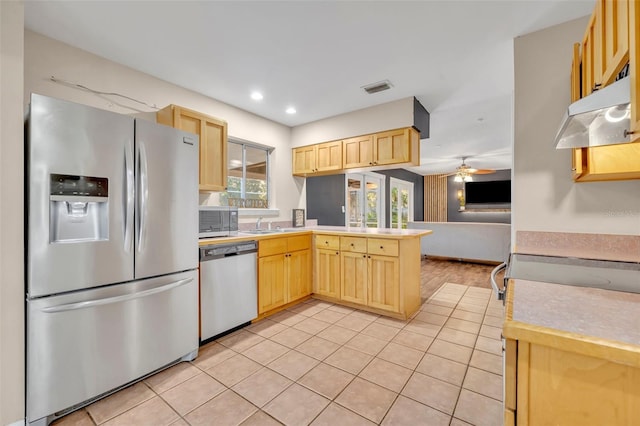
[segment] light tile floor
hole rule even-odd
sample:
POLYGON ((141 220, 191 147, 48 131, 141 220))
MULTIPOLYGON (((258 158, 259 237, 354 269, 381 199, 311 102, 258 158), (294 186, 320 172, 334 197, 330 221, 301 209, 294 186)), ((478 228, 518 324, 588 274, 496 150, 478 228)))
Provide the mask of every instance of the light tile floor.
POLYGON ((190 363, 181 363, 59 420, 56 425, 279 425, 449 425, 502 425, 502 370, 501 327, 503 315, 502 303, 494 299, 489 289, 446 283, 420 309, 409 322, 396 320, 313 299, 309 300, 202 347, 196 360, 190 363))

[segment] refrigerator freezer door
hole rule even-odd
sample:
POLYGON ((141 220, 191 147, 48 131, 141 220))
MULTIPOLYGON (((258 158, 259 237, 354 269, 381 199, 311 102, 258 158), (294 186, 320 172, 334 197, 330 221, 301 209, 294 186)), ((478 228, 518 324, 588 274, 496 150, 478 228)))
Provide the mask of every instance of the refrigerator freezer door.
POLYGON ((198 136, 172 128, 142 120, 136 120, 136 159, 137 199, 135 217, 136 230, 135 235, 135 278, 137 279, 197 268, 198 264, 198 154, 198 136))
POLYGON ((27 301, 27 421, 32 422, 85 401, 141 377, 182 357, 198 348, 198 310, 193 308, 198 304, 198 279, 197 270, 58 296, 47 297, 27 301))
POLYGON ((133 247, 133 215, 134 187, 133 176, 134 118, 61 100, 32 94, 27 128, 28 134, 27 156, 28 226, 28 278, 27 297, 35 297, 132 280, 134 276, 133 247))

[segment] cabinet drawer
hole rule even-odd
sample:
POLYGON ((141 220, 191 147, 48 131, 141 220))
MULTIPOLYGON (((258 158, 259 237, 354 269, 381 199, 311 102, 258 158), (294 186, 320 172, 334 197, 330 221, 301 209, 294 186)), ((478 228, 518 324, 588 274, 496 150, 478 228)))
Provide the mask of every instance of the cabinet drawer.
POLYGON ((287 238, 287 251, 290 252, 299 250, 310 249, 311 245, 311 240, 310 235, 303 235, 299 236, 293 236, 287 238))
POLYGON ((399 251, 398 240, 383 239, 369 238, 367 241, 367 250, 369 254, 372 254, 388 256, 398 256, 399 251))
POLYGON ((340 250, 343 251, 353 252, 366 253, 367 251, 367 239, 360 237, 340 237, 340 250))
POLYGON ((328 235, 315 235, 315 245, 316 249, 324 249, 339 250, 340 246, 340 239, 338 236, 328 235))
POLYGON ((270 255, 282 254, 287 252, 287 237, 281 238, 275 238, 269 239, 259 240, 258 245, 258 253, 259 257, 272 256, 270 255))

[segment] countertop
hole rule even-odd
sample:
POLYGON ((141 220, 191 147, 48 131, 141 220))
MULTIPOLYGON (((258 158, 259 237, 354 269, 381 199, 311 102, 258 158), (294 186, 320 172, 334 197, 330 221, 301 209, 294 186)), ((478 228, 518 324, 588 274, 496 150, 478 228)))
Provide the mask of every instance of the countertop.
POLYGON ((373 228, 356 228, 341 226, 319 226, 321 225, 301 228, 288 228, 281 232, 277 232, 262 234, 254 234, 247 232, 239 231, 235 236, 226 237, 199 239, 199 246, 214 244, 251 240, 256 240, 299 235, 307 233, 318 234, 335 234, 349 236, 358 236, 397 239, 404 239, 419 238, 431 234, 432 230, 420 229, 405 229, 373 228))
POLYGON ((503 331, 505 337, 537 343, 587 355, 611 360, 640 367, 640 294, 516 279, 511 279, 507 287, 506 316, 503 331))

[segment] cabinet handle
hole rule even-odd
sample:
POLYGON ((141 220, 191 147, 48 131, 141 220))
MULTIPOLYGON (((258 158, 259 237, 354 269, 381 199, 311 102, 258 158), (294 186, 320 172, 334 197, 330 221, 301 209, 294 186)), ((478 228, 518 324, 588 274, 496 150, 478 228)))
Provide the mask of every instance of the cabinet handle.
POLYGON ((367 256, 368 255, 363 255, 363 258, 366 258, 367 256))
POLYGON ((592 91, 595 91, 600 90, 598 89, 602 86, 601 85, 600 83, 596 83, 593 88, 592 91))
POLYGON ((339 252, 336 252, 336 255, 339 255, 339 252))
POLYGON ((355 247, 354 243, 351 243, 350 245, 351 247, 355 247))
POLYGON ((370 255, 366 257, 370 259, 372 257, 370 255))
POLYGON ((371 162, 368 164, 372 165, 375 163, 371 162))
POLYGON ((381 251, 383 249, 385 248, 382 246, 380 246, 381 251))
POLYGON ((637 131, 633 131, 625 130, 624 133, 624 137, 627 137, 633 134, 639 133, 637 131))

